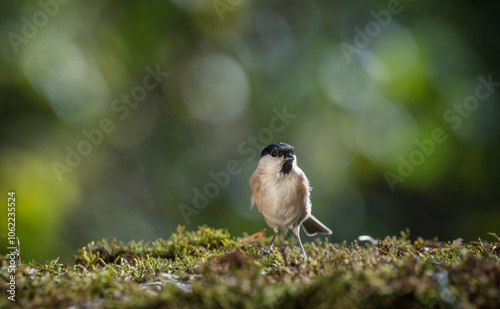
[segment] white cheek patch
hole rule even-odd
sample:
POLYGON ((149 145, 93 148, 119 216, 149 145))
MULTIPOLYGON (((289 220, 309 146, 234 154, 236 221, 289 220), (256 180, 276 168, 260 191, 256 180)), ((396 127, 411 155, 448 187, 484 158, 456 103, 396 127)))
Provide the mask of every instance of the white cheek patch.
POLYGON ((277 157, 273 157, 269 155, 263 156, 260 160, 259 164, 262 164, 262 166, 268 173, 277 174, 280 172, 282 165, 282 161, 281 159, 277 157))

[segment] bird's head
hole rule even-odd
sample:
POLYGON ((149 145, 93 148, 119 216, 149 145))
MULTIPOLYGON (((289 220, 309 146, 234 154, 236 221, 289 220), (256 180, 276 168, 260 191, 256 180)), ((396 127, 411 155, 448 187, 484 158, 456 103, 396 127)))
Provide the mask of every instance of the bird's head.
POLYGON ((261 153, 260 164, 269 172, 279 174, 289 174, 292 170, 296 164, 296 159, 294 147, 289 145, 285 143, 280 142, 278 143, 274 143, 264 147, 261 153))

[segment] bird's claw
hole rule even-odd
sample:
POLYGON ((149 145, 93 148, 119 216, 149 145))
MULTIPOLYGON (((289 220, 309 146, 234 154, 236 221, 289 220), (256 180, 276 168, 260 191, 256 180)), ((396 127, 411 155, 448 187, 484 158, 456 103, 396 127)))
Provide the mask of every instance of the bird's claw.
POLYGON ((262 255, 266 255, 271 253, 275 250, 274 249, 272 246, 268 246, 266 250, 262 250, 261 253, 262 255))

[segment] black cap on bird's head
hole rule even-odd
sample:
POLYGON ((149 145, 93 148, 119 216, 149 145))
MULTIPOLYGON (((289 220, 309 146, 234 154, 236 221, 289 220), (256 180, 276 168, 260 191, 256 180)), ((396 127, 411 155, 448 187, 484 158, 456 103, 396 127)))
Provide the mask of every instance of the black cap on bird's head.
POLYGON ((262 149, 261 153, 261 157, 265 156, 266 155, 270 155, 273 157, 279 156, 283 156, 286 158, 293 158, 294 152, 294 147, 289 145, 285 143, 280 142, 278 143, 274 143, 267 146, 262 149))

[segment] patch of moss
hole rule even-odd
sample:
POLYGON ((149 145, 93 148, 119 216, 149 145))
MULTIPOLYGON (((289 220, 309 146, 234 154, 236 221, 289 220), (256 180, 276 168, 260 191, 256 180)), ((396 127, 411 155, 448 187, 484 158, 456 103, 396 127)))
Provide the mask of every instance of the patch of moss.
MULTIPOLYGON (((448 308, 500 308, 500 238, 495 234, 490 234, 491 242, 479 241, 465 244, 458 240, 451 242, 441 242, 436 239, 426 240, 419 237, 412 242, 407 229, 398 237, 387 237, 381 240, 363 243, 356 241, 338 244, 318 240, 304 246, 309 257, 306 261, 300 255, 293 236, 287 239, 283 233, 277 238, 275 252, 262 256, 260 252, 271 239, 263 237, 234 238, 226 231, 203 226, 195 231, 186 231, 182 226, 167 240, 159 239, 150 243, 132 241, 128 243, 105 240, 91 243, 76 252, 75 265, 62 264, 55 260, 42 264, 30 262, 18 267, 16 273, 16 303, 9 301, 5 289, 0 290, 0 307, 45 308, 71 307, 88 308, 186 308, 273 308, 277 307, 344 308, 420 308, 425 307, 448 308)), ((9 276, 6 258, 1 256, 0 281, 7 284, 9 276)))

